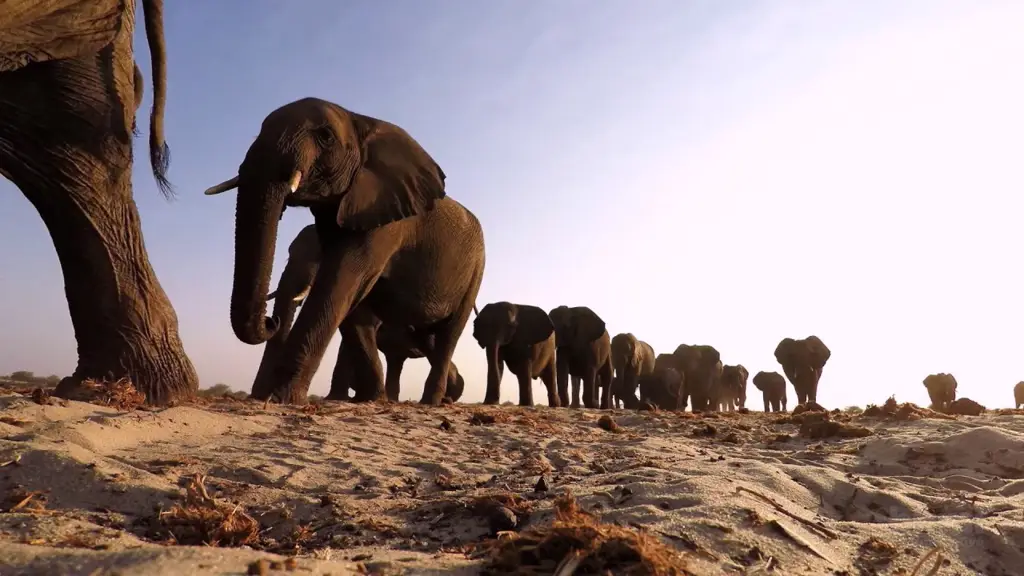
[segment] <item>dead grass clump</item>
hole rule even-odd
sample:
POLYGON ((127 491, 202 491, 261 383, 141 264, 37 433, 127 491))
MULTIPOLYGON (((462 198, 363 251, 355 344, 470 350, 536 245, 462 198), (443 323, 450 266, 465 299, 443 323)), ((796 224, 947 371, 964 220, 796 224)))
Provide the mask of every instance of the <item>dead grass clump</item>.
POLYGON ((504 507, 512 511, 517 515, 526 515, 533 511, 533 502, 516 493, 505 491, 496 491, 475 496, 469 502, 468 507, 476 513, 482 515, 487 514, 496 508, 504 507))
POLYGON ((857 567, 863 572, 872 573, 888 565, 895 559, 898 554, 898 550, 893 544, 879 539, 875 537, 871 537, 859 546, 858 551, 858 555, 854 562, 857 567))
POLYGON ((800 424, 800 434, 806 438, 815 439, 831 438, 835 437, 842 438, 861 438, 871 435, 872 431, 864 427, 849 424, 831 419, 828 412, 806 412, 800 424))
POLYGON ((182 545, 239 546, 253 543, 258 536, 259 523, 245 512, 240 506, 215 501, 208 493, 205 486, 205 477, 200 474, 195 474, 186 488, 184 503, 175 505, 169 510, 160 512, 158 517, 160 525, 168 532, 167 536, 177 543, 182 545))
POLYGON ((605 414, 605 415, 600 416, 597 422, 597 426, 603 430, 614 433, 621 433, 625 431, 618 425, 610 415, 605 414))
POLYGON ((799 404, 793 409, 792 413, 793 417, 803 413, 810 412, 828 412, 825 408, 818 404, 814 402, 808 402, 804 404, 799 404))
POLYGON ((940 413, 930 409, 924 408, 912 403, 898 403, 894 396, 890 396, 883 405, 879 406, 875 405, 869 405, 860 416, 865 417, 881 418, 898 421, 914 421, 926 418, 951 420, 955 420, 955 417, 940 413))
POLYGON ((29 491, 20 486, 14 486, 8 492, 7 496, 0 505, 0 512, 9 513, 19 513, 40 514, 48 512, 45 507, 47 500, 46 493, 42 491, 29 491))
POLYGON ((673 575, 690 575, 684 557, 652 536, 620 526, 602 523, 591 515, 581 510, 572 495, 567 493, 555 500, 555 519, 550 526, 531 528, 521 533, 507 532, 500 533, 498 539, 485 544, 492 556, 485 569, 486 574, 510 574, 525 575, 572 574, 673 575))
POLYGON ((489 411, 477 410, 472 413, 469 420, 469 425, 489 425, 497 423, 506 423, 511 421, 512 415, 503 411, 489 411))
POLYGON ((126 376, 113 381, 101 381, 89 379, 83 381, 75 394, 76 398, 88 402, 112 407, 120 411, 132 411, 145 403, 146 399, 145 395, 136 389, 133 383, 126 376))
POLYGON ((963 397, 952 402, 948 410, 948 414, 958 415, 979 416, 987 409, 979 403, 969 398, 963 397))

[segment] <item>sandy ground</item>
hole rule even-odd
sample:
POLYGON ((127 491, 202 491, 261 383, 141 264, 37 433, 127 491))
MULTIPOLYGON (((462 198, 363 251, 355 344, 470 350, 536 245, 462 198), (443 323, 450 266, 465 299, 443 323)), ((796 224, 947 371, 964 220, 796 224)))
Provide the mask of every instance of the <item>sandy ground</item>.
POLYGON ((480 543, 497 535, 508 543, 514 533, 550 527, 555 498, 570 490, 579 506, 604 522, 654 536, 689 563, 683 574, 912 574, 915 563, 936 546, 945 558, 936 574, 1020 574, 1024 553, 1024 411, 951 418, 914 410, 872 417, 834 413, 823 424, 821 413, 793 415, 612 412, 617 431, 599 427, 600 411, 511 407, 326 404, 302 409, 226 400, 159 410, 123 411, 95 404, 41 399, 0 391, 0 575, 41 574, 132 575, 284 573, 313 574, 477 574, 485 570, 491 556, 480 543))

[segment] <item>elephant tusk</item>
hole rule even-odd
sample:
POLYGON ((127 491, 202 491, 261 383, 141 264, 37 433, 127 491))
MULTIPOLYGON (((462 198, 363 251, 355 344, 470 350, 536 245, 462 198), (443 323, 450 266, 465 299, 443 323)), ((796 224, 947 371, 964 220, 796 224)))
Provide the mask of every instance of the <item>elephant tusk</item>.
POLYGON ((294 302, 300 302, 306 298, 310 291, 311 286, 306 286, 306 288, 300 293, 296 295, 293 299, 294 302))
POLYGON ((289 182, 290 191, 293 193, 299 188, 301 181, 302 175, 301 171, 296 170, 293 174, 289 182))
POLYGON ((237 175, 232 178, 222 183, 209 188, 205 191, 204 195, 215 195, 237 188, 238 184, 238 177, 237 175))

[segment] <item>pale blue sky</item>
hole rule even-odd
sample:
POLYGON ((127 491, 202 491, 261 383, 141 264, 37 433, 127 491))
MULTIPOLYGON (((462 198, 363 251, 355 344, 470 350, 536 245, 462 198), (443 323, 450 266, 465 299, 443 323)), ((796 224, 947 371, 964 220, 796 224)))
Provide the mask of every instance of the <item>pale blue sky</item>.
MULTIPOLYGON (((167 130, 177 202, 163 202, 150 175, 144 136, 138 140, 135 188, 150 258, 178 313, 185 345, 205 387, 221 381, 247 391, 263 350, 235 339, 227 320, 232 274, 234 198, 202 196, 202 189, 233 175, 267 112, 291 100, 312 95, 399 124, 415 136, 444 168, 448 193, 476 213, 485 227, 488 264, 478 304, 504 299, 543 306, 589 305, 605 318, 610 332, 631 331, 663 353, 684 342, 714 344, 728 363, 742 363, 752 372, 780 369, 771 354, 780 338, 818 334, 834 352, 822 379, 819 401, 829 407, 882 401, 888 396, 925 403, 924 375, 942 370, 957 375, 961 393, 993 407, 1010 404, 1013 384, 1024 378, 1021 217, 1024 152, 1024 3, 978 0, 734 0, 614 0, 376 0, 372 2, 222 0, 197 6, 169 3, 165 9, 169 57, 167 130)), ((0 374, 24 368, 41 374, 72 372, 76 356, 59 266, 44 226, 28 202, 8 181, 0 181, 0 314, 0 374)), ((466 402, 483 399, 485 358, 466 330, 454 359, 467 377, 466 402)), ((280 273, 291 238, 312 219, 306 210, 289 210, 281 225, 274 276, 280 273)), ((427 367, 424 359, 406 363, 402 398, 419 398, 427 367)), ((339 341, 334 339, 310 392, 326 393, 339 341)), ((148 55, 140 26, 136 45, 147 84, 143 114, 149 113, 148 55)), ((513 378, 506 373, 501 399, 518 400, 513 378)))

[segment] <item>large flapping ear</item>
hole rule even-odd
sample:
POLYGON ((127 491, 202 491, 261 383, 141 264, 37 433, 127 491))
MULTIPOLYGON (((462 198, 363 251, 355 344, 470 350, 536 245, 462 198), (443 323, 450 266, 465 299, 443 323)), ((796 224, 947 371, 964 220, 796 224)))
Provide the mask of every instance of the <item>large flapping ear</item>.
POLYGON ((601 337, 606 332, 606 324, 597 314, 587 307, 575 307, 573 311, 575 334, 578 343, 591 342, 601 337))
POLYGON ((783 338, 777 346, 774 352, 774 356, 779 364, 785 367, 791 365, 791 361, 790 358, 792 349, 796 342, 791 338, 783 338))
POLYGON ((530 305, 517 305, 515 314, 516 326, 514 338, 517 343, 529 346, 546 341, 554 332, 554 325, 547 313, 541 308, 530 305))
POLYGON ((807 348, 814 367, 820 370, 826 364, 830 357, 830 350, 817 336, 811 335, 805 339, 805 345, 807 348))
POLYGON ((370 230, 398 220, 426 213, 433 209, 436 201, 445 197, 445 174, 434 160, 405 130, 391 123, 350 112, 360 148, 360 163, 347 190, 342 193, 337 212, 337 223, 342 229, 357 230, 370 230))

